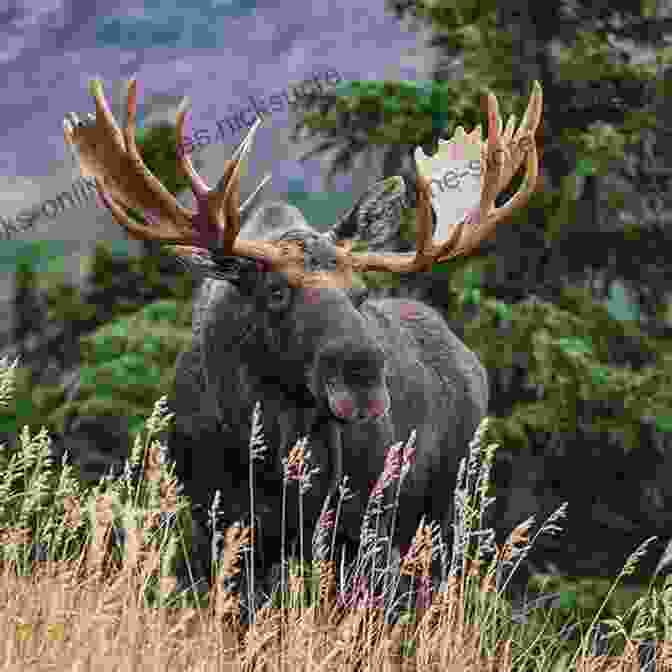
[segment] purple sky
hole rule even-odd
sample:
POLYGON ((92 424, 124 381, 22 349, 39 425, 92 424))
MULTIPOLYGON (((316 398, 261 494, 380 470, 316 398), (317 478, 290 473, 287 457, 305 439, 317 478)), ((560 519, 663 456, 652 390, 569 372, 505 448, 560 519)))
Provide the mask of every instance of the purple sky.
MULTIPOLYGON (((0 10, 0 88, 5 94, 0 104, 3 136, 0 145, 0 176, 46 176, 65 156, 61 124, 64 113, 94 111, 86 84, 90 77, 101 76, 109 93, 112 82, 137 73, 141 102, 156 94, 179 97, 189 95, 193 101, 192 122, 194 128, 209 126, 251 95, 262 95, 332 66, 347 79, 390 77, 390 65, 399 70, 398 51, 416 46, 418 38, 385 9, 384 0, 349 0, 337 3, 321 0, 275 3, 262 0, 253 11, 250 0, 141 0, 9 0, 9 9, 0 10)), ((407 68, 403 78, 415 79, 414 68, 407 68)))
MULTIPOLYGON (((426 31, 419 33, 400 22, 385 7, 385 0, 295 0, 281 3, 261 0, 0 0, 0 162, 0 217, 13 218, 71 191, 81 175, 63 141, 62 121, 66 112, 87 113, 96 111, 87 85, 90 78, 100 77, 118 121, 123 81, 135 73, 138 80, 139 124, 143 123, 143 104, 151 124, 164 119, 175 121, 175 108, 183 96, 191 97, 190 129, 216 131, 216 123, 249 103, 248 96, 267 96, 331 67, 346 79, 428 79, 434 51, 425 46, 426 31)), ((336 178, 332 187, 323 185, 329 163, 320 157, 301 164, 297 158, 313 145, 295 145, 288 140, 293 113, 286 108, 274 113, 257 135, 249 163, 250 174, 241 184, 247 194, 268 170, 274 173, 265 198, 286 200, 289 187, 329 198, 329 207, 321 207, 311 224, 326 226, 376 179, 375 168, 368 165, 336 178)), ((44 214, 27 229, 0 244, 0 329, 6 320, 16 258, 25 247, 38 245, 56 272, 72 282, 82 278, 83 257, 91 253, 95 242, 103 239, 137 254, 137 248, 105 208, 90 205, 61 211, 53 220, 44 214)), ((199 152, 204 164, 200 172, 213 187, 219 178, 225 160, 242 136, 232 136, 199 152)))

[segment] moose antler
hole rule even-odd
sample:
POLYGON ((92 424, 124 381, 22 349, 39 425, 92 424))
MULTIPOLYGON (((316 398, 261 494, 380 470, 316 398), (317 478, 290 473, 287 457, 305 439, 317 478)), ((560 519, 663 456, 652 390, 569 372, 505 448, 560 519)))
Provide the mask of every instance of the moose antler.
POLYGON ((183 131, 189 100, 185 98, 178 109, 177 122, 178 160, 185 174, 189 177, 198 208, 193 211, 181 205, 145 165, 138 150, 135 138, 137 105, 136 98, 136 79, 131 79, 128 84, 127 103, 127 121, 122 133, 110 111, 100 80, 92 80, 90 87, 98 113, 81 120, 72 112, 63 121, 65 142, 74 150, 84 175, 94 177, 101 198, 116 219, 133 238, 206 247, 214 244, 231 254, 255 254, 262 251, 263 244, 247 245, 236 240, 235 251, 233 244, 240 225, 240 215, 270 178, 268 174, 241 208, 231 206, 239 201, 238 179, 242 163, 250 149, 252 140, 261 122, 257 120, 236 150, 233 157, 226 162, 224 175, 213 191, 195 171, 191 161, 183 150, 183 131), (138 223, 125 212, 121 205, 143 211, 150 225, 138 223))
POLYGON ((468 142, 480 144, 482 162, 486 168, 479 206, 453 227, 446 241, 432 241, 432 212, 430 182, 419 174, 417 178, 417 244, 415 253, 353 253, 347 241, 337 241, 335 272, 305 272, 303 247, 299 241, 252 241, 239 238, 240 215, 268 180, 268 175, 243 206, 239 209, 241 164, 249 152, 261 119, 257 120, 225 165, 224 174, 215 188, 211 190, 197 172, 183 150, 183 130, 190 99, 184 98, 178 109, 176 124, 179 164, 191 183, 197 206, 196 212, 182 206, 144 164, 135 142, 136 80, 128 82, 126 126, 122 132, 110 112, 100 80, 93 80, 90 86, 98 114, 82 121, 72 113, 64 121, 64 138, 72 149, 76 148, 82 174, 94 176, 101 198, 116 219, 132 237, 169 243, 177 255, 190 256, 211 250, 220 255, 251 257, 264 261, 274 270, 283 272, 292 286, 352 286, 352 271, 379 270, 403 273, 426 270, 435 262, 441 263, 457 256, 468 255, 491 233, 499 222, 527 202, 534 189, 538 173, 538 161, 534 137, 542 112, 542 88, 536 80, 523 120, 514 136, 515 116, 510 117, 503 133, 496 96, 488 94, 488 140, 482 143, 480 126, 465 136, 468 142), (495 198, 509 183, 526 156, 527 174, 520 189, 503 207, 494 208, 495 198), (125 212, 124 207, 143 211, 150 225, 138 223, 125 212))
POLYGON ((456 129, 455 136, 461 137, 462 142, 481 144, 481 159, 486 168, 479 206, 473 210, 460 222, 454 225, 446 241, 432 242, 432 218, 430 182, 418 172, 416 183, 418 197, 417 208, 416 252, 409 254, 374 254, 360 253, 355 261, 355 270, 380 270, 406 273, 426 269, 434 263, 441 263, 458 256, 465 256, 477 248, 492 232, 498 223, 526 204, 534 190, 538 174, 538 160, 534 135, 540 122, 543 105, 542 88, 535 79, 529 103, 520 125, 514 135, 516 116, 511 114, 502 135, 502 122, 496 97, 490 92, 487 97, 488 117, 488 138, 486 143, 481 142, 481 125, 477 126, 471 133, 465 134, 461 126, 456 129), (527 155, 527 171, 520 189, 506 204, 498 208, 494 207, 496 197, 510 182, 519 169, 527 155))

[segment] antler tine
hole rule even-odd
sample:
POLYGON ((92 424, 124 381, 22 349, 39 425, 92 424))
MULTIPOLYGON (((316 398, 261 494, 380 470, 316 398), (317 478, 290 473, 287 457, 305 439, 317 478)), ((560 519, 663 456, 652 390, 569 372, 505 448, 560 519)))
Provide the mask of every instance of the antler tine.
MULTIPOLYGON (((125 141, 125 150, 126 155, 135 168, 134 172, 142 177, 143 186, 150 190, 158 198, 162 207, 168 209, 175 219, 193 214, 181 205, 145 164, 138 150, 135 138, 137 109, 137 79, 133 77, 127 81, 126 104, 126 123, 122 134, 125 141)), ((107 107, 104 95, 102 83, 98 82, 94 92, 97 108, 100 102, 107 107)), ((108 107, 110 122, 118 128, 108 107)), ((126 199, 131 200, 123 191, 120 195, 122 202, 126 199)), ((137 202, 124 203, 131 207, 138 207, 137 202)), ((145 206, 141 202, 140 207, 145 206)))
POLYGON ((94 103, 96 108, 95 123, 101 125, 102 129, 113 142, 119 150, 124 151, 126 147, 124 137, 110 109, 105 96, 102 81, 94 79, 90 83, 89 90, 94 99, 94 103))
POLYGON ((536 145, 532 143, 527 157, 526 174, 519 189, 507 203, 491 212, 489 216, 489 223, 495 224, 509 216, 514 211, 524 206, 527 202, 534 191, 538 177, 538 158, 536 145))
POLYGON ((240 230, 241 219, 239 206, 240 178, 242 167, 251 149, 255 135, 263 119, 259 117, 235 150, 231 158, 226 161, 224 173, 213 192, 209 205, 212 213, 217 217, 217 221, 222 223, 220 234, 220 242, 225 254, 231 254, 240 230), (227 213, 222 221, 221 212, 227 213))
MULTIPOLYGON (((197 197, 202 197, 211 191, 204 179, 197 173, 189 156, 184 150, 184 127, 191 103, 190 98, 185 96, 178 107, 176 119, 176 135, 178 150, 178 160, 184 172, 191 182, 192 190, 197 197)), ((251 204, 259 193, 272 177, 268 172, 254 191, 239 208, 241 216, 251 204)), ((238 146, 229 161, 235 161, 249 137, 249 132, 238 146)), ((227 162, 224 175, 218 184, 217 189, 226 184, 230 173, 230 163, 227 162)), ((257 124, 252 127, 256 130, 257 124)))
POLYGON ((543 107, 543 94, 539 83, 535 80, 533 84, 533 91, 523 117, 517 130, 513 134, 516 118, 512 113, 507 123, 502 140, 511 153, 511 160, 505 164, 499 184, 499 192, 507 188, 512 178, 518 171, 530 146, 534 144, 534 137, 540 121, 543 107))
POLYGON ((413 262, 413 270, 424 270, 432 265, 433 260, 432 249, 432 227, 433 223, 432 212, 430 182, 418 173, 416 180, 416 185, 418 196, 417 202, 416 233, 416 250, 413 262))
POLYGON ((181 206, 144 164, 135 143, 136 90, 134 78, 128 83, 126 124, 123 133, 119 128, 108 106, 100 80, 91 80, 90 87, 98 114, 83 123, 74 118, 75 125, 67 117, 64 121, 64 139, 71 148, 76 148, 75 154, 79 162, 82 174, 94 177, 102 200, 111 211, 116 220, 132 237, 148 240, 157 240, 190 244, 198 239, 198 234, 193 230, 192 223, 193 212, 181 206), (139 210, 145 213, 151 225, 137 223, 127 214, 122 206, 139 210))
MULTIPOLYGON (((488 117, 488 130, 487 151, 483 150, 486 166, 484 184, 478 208, 473 210, 460 222, 452 227, 448 239, 442 242, 433 242, 431 238, 432 214, 430 182, 419 175, 416 184, 418 196, 417 215, 416 252, 411 254, 382 254, 360 253, 351 255, 352 269, 357 271, 370 270, 379 270, 403 273, 425 270, 434 263, 442 263, 451 258, 468 254, 477 248, 492 232, 500 221, 525 204, 533 192, 538 175, 538 159, 534 136, 540 120, 543 106, 542 90, 540 84, 535 80, 526 113, 514 136, 515 116, 510 117, 503 133, 497 98, 490 92, 487 97, 488 117), (506 187, 520 166, 527 154, 526 175, 518 192, 501 208, 494 208, 495 199, 502 189, 506 187)), ((480 125, 466 136, 480 141, 481 130, 480 125)))
POLYGON ((142 163, 142 159, 139 152, 135 138, 136 128, 137 106, 137 80, 133 77, 127 82, 127 96, 126 123, 122 132, 125 140, 126 150, 130 156, 134 161, 142 163))
POLYGON ((247 198, 245 202, 240 206, 239 211, 241 215, 250 207, 258 195, 265 186, 271 179, 272 176, 271 173, 267 173, 251 195, 247 198))
POLYGON ((185 96, 179 104, 176 116, 176 129, 177 155, 179 164, 191 183, 191 187, 195 197, 203 196, 209 192, 209 188, 203 179, 196 171, 191 160, 184 149, 184 127, 187 114, 191 105, 190 97, 185 96))
POLYGON ((243 139, 236 148, 230 158, 226 161, 224 173, 217 184, 216 191, 221 193, 220 201, 223 203, 228 196, 234 179, 238 179, 244 162, 251 149, 254 137, 263 120, 260 116, 248 131, 243 139))

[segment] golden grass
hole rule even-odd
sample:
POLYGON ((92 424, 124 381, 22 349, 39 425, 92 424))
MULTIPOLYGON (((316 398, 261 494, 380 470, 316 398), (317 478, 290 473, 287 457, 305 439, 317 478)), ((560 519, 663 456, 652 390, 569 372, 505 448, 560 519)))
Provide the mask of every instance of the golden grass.
MULTIPOLYGON (((88 491, 81 490, 65 464, 49 497, 48 437, 41 433, 31 438, 26 427, 21 438, 21 455, 7 456, 4 472, 0 473, 0 532, 2 543, 0 586, 0 671, 149 671, 282 670, 319 672, 352 670, 473 672, 520 670, 635 670, 633 639, 627 639, 624 653, 620 657, 589 656, 586 647, 572 649, 560 638, 558 624, 549 625, 549 613, 520 625, 511 620, 511 608, 501 597, 505 586, 497 586, 498 566, 521 562, 539 534, 560 530, 555 523, 564 515, 564 504, 529 541, 531 518, 515 528, 501 548, 481 529, 491 466, 496 445, 481 449, 487 422, 482 423, 462 464, 456 490, 456 533, 450 566, 442 555, 442 566, 447 572, 440 591, 432 591, 431 566, 443 549, 435 527, 421 522, 408 552, 401 560, 398 573, 413 579, 417 595, 408 594, 407 608, 393 625, 384 617, 388 604, 370 590, 374 577, 351 570, 350 594, 360 597, 346 600, 347 587, 324 537, 334 524, 333 511, 325 509, 318 525, 323 533, 315 547, 312 570, 289 573, 288 593, 305 597, 304 589, 316 576, 314 597, 275 608, 268 604, 256 611, 249 626, 241 621, 241 559, 254 542, 253 528, 234 525, 225 532, 224 547, 206 609, 191 607, 186 596, 175 597, 174 556, 182 539, 161 522, 167 516, 180 517, 186 506, 165 460, 163 445, 150 439, 170 421, 162 398, 147 423, 147 437, 137 437, 127 466, 142 465, 142 480, 104 480, 88 491), (49 546, 48 560, 27 561, 27 551, 36 540, 49 546), (123 553, 114 542, 115 525, 126 531, 123 553), (16 482, 26 488, 18 496, 16 482)), ((374 500, 387 487, 400 488, 400 480, 412 465, 412 440, 391 448, 385 471, 372 494, 374 500)), ((288 458, 286 484, 311 477, 303 442, 288 458)), ((0 361, 0 404, 11 391, 12 368, 0 361)), ((660 644, 658 664, 672 670, 672 649, 660 644)), ((627 561, 623 574, 630 572, 645 549, 646 541, 627 561)), ((367 513, 369 524, 376 516, 375 505, 367 513)), ((348 496, 344 483, 340 497, 348 496)))

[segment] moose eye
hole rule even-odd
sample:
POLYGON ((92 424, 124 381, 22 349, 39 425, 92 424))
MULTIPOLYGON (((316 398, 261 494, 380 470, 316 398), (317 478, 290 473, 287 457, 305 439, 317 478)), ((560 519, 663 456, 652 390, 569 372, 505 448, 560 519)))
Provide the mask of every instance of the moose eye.
POLYGON ((268 299, 269 307, 279 309, 285 307, 289 300, 289 288, 281 286, 269 288, 268 299))

